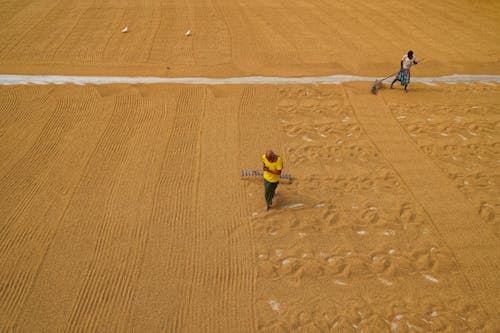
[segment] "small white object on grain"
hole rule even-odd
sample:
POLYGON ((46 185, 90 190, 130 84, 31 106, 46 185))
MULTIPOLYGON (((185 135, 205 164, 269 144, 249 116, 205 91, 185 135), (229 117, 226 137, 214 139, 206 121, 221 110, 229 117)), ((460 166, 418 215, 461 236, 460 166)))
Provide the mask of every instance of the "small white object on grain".
POLYGON ((127 26, 120 31, 123 33, 127 33, 128 31, 128 26, 127 26))
POLYGON ((191 35, 191 31, 189 29, 185 34, 185 36, 190 36, 191 35))

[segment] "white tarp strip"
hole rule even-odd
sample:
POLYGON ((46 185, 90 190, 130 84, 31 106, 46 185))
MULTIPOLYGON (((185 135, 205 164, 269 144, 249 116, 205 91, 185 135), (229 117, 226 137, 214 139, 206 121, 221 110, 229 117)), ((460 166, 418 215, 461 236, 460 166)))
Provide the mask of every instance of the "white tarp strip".
MULTIPOLYGON (((359 76, 343 75, 322 76, 314 77, 265 77, 261 76, 251 77, 219 78, 189 77, 170 78, 162 77, 133 77, 79 76, 48 75, 0 75, 0 85, 39 84, 115 84, 119 83, 126 84, 148 84, 163 83, 186 84, 295 84, 337 84, 345 82, 361 81, 372 82, 380 78, 359 76)), ((500 82, 500 76, 496 75, 449 75, 451 76, 433 77, 412 77, 412 82, 417 82, 430 84, 439 83, 489 82, 500 82)))

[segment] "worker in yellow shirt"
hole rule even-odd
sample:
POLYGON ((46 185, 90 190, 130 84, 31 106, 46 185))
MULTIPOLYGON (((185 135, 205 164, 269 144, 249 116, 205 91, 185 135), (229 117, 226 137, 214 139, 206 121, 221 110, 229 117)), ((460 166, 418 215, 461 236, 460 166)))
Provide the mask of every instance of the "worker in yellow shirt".
POLYGON ((274 153, 272 150, 268 150, 262 157, 263 163, 263 173, 265 193, 266 207, 267 212, 272 206, 272 201, 275 194, 276 189, 279 183, 280 177, 283 167, 282 158, 274 153))

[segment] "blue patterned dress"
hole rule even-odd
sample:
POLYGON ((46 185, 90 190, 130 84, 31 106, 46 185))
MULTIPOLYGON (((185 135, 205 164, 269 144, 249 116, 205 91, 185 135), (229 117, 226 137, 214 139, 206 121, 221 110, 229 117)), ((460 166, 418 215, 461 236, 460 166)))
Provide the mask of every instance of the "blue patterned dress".
POLYGON ((401 69, 398 73, 396 77, 396 79, 400 81, 401 85, 405 86, 409 84, 410 80, 410 70, 408 69, 401 69))

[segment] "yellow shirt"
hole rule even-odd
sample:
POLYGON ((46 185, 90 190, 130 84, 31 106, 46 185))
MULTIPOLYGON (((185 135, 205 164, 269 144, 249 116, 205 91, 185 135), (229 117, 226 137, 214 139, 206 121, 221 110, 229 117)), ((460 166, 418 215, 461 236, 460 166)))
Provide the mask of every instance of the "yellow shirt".
MULTIPOLYGON (((273 171, 278 170, 282 170, 283 166, 282 160, 279 156, 276 161, 272 162, 268 161, 265 155, 265 153, 262 157, 263 162, 268 169, 273 171)), ((265 170, 263 175, 265 180, 269 182, 274 183, 278 182, 280 179, 280 175, 274 174, 270 172, 266 171, 265 170)))

